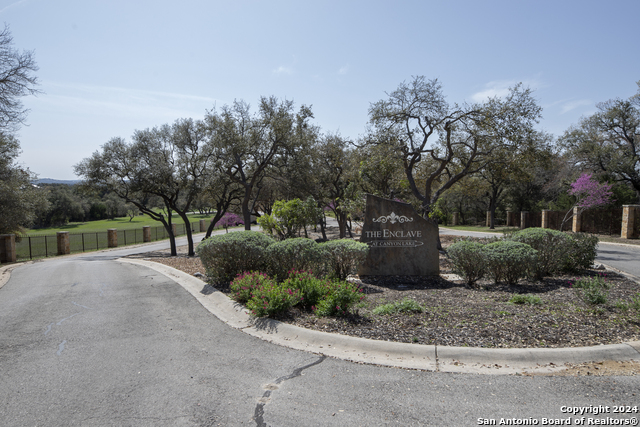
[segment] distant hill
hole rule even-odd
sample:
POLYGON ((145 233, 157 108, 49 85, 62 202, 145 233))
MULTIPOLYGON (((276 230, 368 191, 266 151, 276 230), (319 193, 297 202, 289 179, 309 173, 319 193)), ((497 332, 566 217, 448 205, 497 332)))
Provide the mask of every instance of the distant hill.
POLYGON ((81 182, 81 180, 60 180, 48 178, 44 178, 34 181, 35 184, 60 184, 73 185, 77 184, 81 182))

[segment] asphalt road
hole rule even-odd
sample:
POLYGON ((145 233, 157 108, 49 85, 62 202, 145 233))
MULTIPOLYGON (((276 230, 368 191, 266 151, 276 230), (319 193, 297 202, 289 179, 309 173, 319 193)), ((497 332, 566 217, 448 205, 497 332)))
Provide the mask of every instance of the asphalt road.
MULTIPOLYGON (((420 426, 424 425, 453 426, 481 425, 477 419, 535 419, 543 426, 543 418, 568 419, 561 407, 617 406, 638 404, 640 393, 639 377, 533 377, 435 373, 358 364, 292 350, 256 339, 222 323, 176 283, 150 269, 115 261, 121 255, 158 248, 160 244, 144 248, 133 248, 51 259, 17 267, 0 292, 0 420, 2 426, 372 426, 387 425, 420 426)), ((608 413, 596 417, 637 418, 638 413, 620 414, 608 413)))

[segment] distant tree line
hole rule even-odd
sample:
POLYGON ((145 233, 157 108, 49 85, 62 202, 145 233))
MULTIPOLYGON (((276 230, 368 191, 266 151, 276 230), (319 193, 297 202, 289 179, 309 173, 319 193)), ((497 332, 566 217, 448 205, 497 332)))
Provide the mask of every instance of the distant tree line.
POLYGON ((133 205, 125 203, 122 199, 113 193, 88 191, 79 185, 53 184, 39 184, 40 191, 44 194, 44 201, 36 210, 32 228, 41 228, 64 225, 70 222, 82 222, 109 219, 129 216, 131 220, 139 211, 133 205))

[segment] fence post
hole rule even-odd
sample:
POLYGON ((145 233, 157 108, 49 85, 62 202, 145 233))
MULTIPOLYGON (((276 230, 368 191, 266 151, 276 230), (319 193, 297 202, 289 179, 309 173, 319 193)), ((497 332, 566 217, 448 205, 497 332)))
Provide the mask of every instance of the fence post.
POLYGON ((574 207, 573 210, 573 219, 572 232, 577 233, 581 231, 581 216, 580 212, 579 207, 574 207))
POLYGON ((507 217, 506 222, 506 226, 509 227, 514 225, 514 212, 510 211, 507 211, 506 213, 507 217))
POLYGON ((207 230, 206 224, 206 220, 204 219, 200 219, 199 222, 199 231, 202 232, 206 232, 207 230))
POLYGON ((549 227, 550 217, 549 219, 550 214, 550 210, 542 210, 541 227, 541 228, 548 229, 549 227))
POLYGON ((117 229, 109 229, 107 230, 108 234, 108 247, 110 248, 114 248, 118 246, 118 242, 117 229))
POLYGON ((16 246, 15 241, 15 234, 4 234, 0 236, 0 263, 12 262, 16 262, 17 258, 16 246))
POLYGON ((638 237, 635 233, 635 223, 640 212, 640 205, 623 205, 623 212, 622 223, 621 238, 626 239, 638 237))
POLYGON ((490 227, 491 223, 491 213, 490 211, 486 211, 486 227, 490 227))
POLYGON ((151 226, 143 226, 143 242, 151 242, 151 226))
POLYGON ((459 225, 459 213, 454 211, 452 221, 452 225, 455 226, 459 225))
POLYGON ((520 228, 521 229, 529 228, 529 212, 525 211, 522 211, 521 213, 520 228))
POLYGON ((70 248, 69 231, 61 231, 56 233, 57 241, 57 255, 63 255, 70 254, 70 248))

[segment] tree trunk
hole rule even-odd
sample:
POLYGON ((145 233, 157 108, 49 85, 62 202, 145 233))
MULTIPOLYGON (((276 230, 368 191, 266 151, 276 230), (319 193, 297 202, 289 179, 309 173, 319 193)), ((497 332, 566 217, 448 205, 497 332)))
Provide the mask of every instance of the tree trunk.
POLYGON ((242 211, 245 228, 246 232, 251 230, 251 212, 249 208, 250 194, 251 193, 245 193, 245 197, 243 198, 242 205, 242 211))
POLYGON ((185 226, 185 230, 187 235, 188 243, 188 256, 193 257, 191 256, 195 256, 194 246, 192 232, 189 219, 188 218, 186 214, 186 212, 179 211, 178 213, 181 218, 183 219, 185 226))

